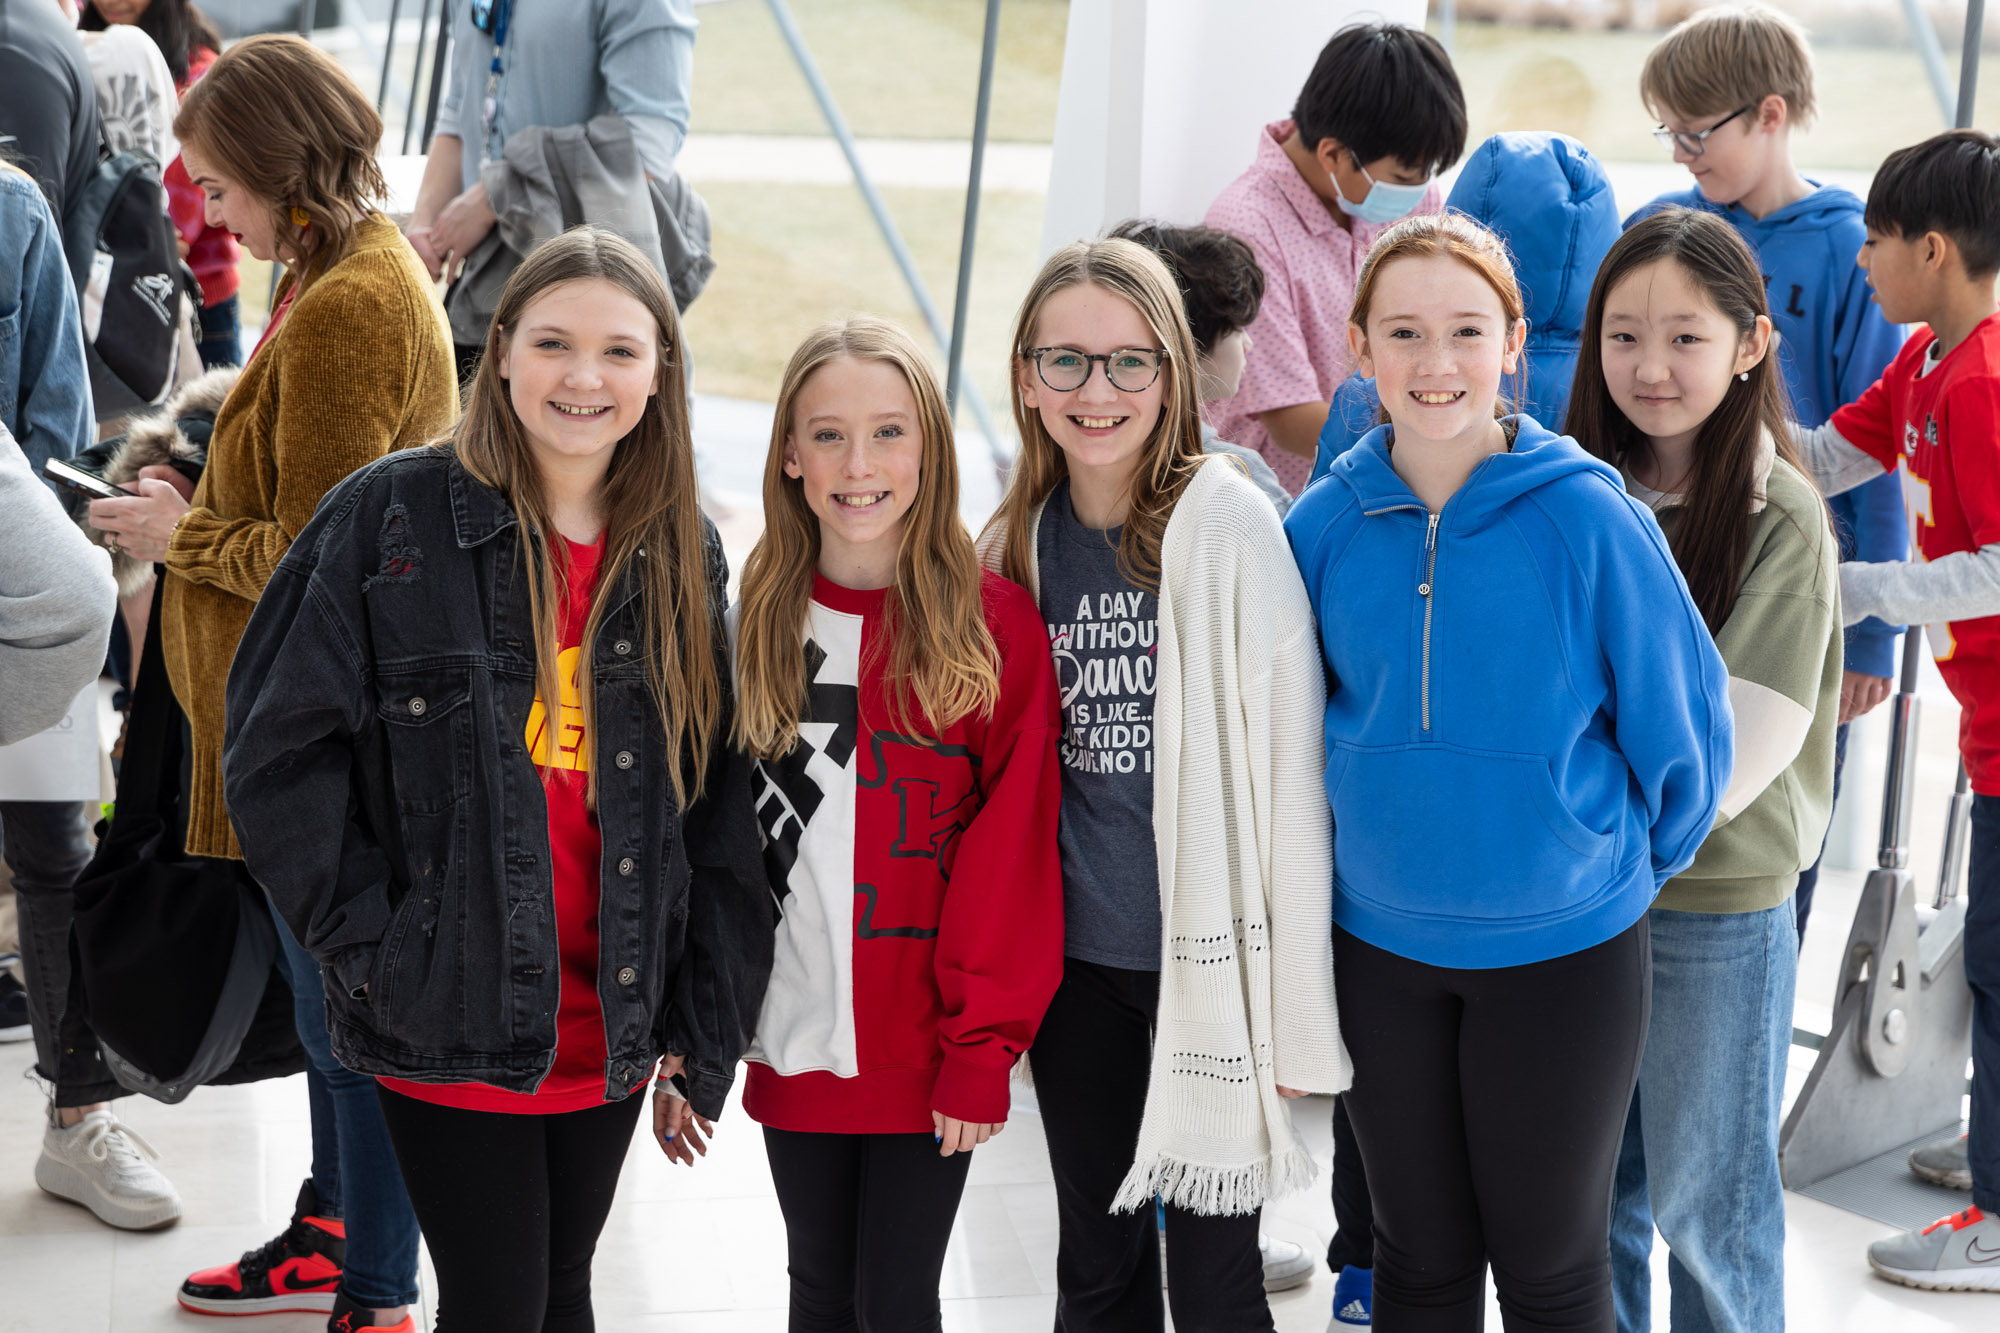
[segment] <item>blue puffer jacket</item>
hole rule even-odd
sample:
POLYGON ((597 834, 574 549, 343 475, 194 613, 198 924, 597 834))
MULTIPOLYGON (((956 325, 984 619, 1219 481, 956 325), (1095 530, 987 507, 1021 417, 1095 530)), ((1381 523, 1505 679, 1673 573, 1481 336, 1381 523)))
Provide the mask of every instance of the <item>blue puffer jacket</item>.
MULTIPOLYGON (((1529 332, 1519 378, 1502 385, 1524 413, 1559 430, 1564 417, 1591 285, 1604 256, 1621 232, 1612 186, 1602 166, 1579 141, 1559 133, 1525 132, 1493 135, 1472 151, 1446 203, 1492 229, 1509 245, 1524 294, 1529 332)), ((1312 481, 1326 474, 1332 462, 1378 423, 1379 401, 1373 381, 1354 375, 1338 389, 1320 438, 1312 481)))

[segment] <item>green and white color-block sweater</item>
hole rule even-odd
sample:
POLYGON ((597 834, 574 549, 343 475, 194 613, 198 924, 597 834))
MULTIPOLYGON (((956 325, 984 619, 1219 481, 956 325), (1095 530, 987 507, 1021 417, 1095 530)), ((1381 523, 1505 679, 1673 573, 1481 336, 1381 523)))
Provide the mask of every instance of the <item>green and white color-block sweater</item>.
MULTIPOLYGON (((1729 696, 1735 719, 1735 767, 1713 830, 1690 867, 1663 887, 1655 908, 1690 912, 1737 913, 1773 909, 1795 890, 1798 873, 1817 860, 1831 813, 1835 740, 1843 665, 1837 550, 1826 506, 1814 486, 1765 444, 1755 522, 1737 599, 1715 640, 1729 672, 1729 696)), ((1671 542, 1681 515, 1679 496, 1653 492, 1626 474, 1628 491, 1652 508, 1671 542)))

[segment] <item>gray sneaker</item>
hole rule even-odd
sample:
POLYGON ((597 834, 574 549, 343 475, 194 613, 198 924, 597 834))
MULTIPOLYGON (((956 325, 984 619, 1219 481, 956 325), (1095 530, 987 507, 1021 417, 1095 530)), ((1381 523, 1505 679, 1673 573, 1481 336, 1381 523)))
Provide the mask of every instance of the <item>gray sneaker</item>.
POLYGON ((1923 1228, 1873 1243, 1867 1252, 1870 1265, 1881 1276, 1907 1286, 1944 1291, 2000 1291, 2000 1216, 1989 1216, 1975 1206, 1923 1228))
POLYGON ((1971 1191, 1972 1185, 1967 1136, 1931 1144, 1912 1150, 1908 1157, 1909 1168, 1915 1175, 1931 1184, 1960 1191, 1971 1191))

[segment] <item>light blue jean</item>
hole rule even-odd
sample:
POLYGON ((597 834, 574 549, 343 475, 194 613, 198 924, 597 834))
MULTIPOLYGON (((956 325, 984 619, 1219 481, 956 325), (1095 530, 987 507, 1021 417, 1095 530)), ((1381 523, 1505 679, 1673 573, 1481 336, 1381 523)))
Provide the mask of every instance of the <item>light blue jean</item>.
POLYGON ((341 1215, 347 1230, 346 1264, 342 1285, 350 1299, 362 1307, 391 1308, 414 1303, 418 1296, 418 1225, 382 1115, 374 1078, 346 1070, 333 1055, 327 1030, 322 975, 318 963, 295 940, 282 918, 272 912, 281 946, 279 963, 294 993, 296 1026, 308 1059, 307 1077, 313 1141, 312 1179, 322 1207, 341 1215))
POLYGON ((1784 1328, 1783 1254, 1785 1219, 1778 1155, 1781 1105, 1792 1027, 1798 944, 1793 905, 1789 900, 1764 912, 1712 914, 1655 909, 1651 913, 1654 990, 1650 1028, 1615 1178, 1610 1244, 1619 1333, 1648 1333, 1651 1320, 1650 1258, 1655 1226, 1668 1244, 1672 1333, 1773 1333, 1784 1328))

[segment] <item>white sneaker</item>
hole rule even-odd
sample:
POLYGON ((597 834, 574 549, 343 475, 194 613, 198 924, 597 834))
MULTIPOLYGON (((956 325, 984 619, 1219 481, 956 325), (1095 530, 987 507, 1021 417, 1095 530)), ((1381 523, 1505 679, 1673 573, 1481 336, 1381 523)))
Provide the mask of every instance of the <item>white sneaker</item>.
POLYGON ((1260 1233, 1259 1244, 1264 1276, 1264 1289, 1269 1293, 1285 1291, 1310 1282, 1317 1266, 1316 1259, 1297 1243, 1260 1233))
POLYGON ((182 1217, 182 1202, 175 1188, 149 1161, 158 1155, 136 1132, 123 1125, 111 1110, 94 1110, 85 1115, 75 1126, 50 1125, 45 1132, 43 1149, 35 1167, 35 1181, 44 1191, 87 1207, 103 1222, 120 1229, 141 1230, 167 1225, 182 1217))

